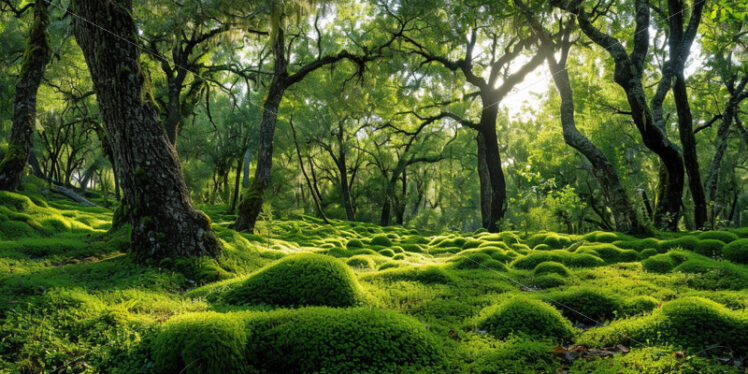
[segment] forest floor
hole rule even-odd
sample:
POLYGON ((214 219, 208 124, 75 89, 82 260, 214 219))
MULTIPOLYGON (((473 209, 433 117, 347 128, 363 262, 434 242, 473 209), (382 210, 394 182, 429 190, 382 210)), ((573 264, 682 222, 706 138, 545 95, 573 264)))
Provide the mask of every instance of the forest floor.
POLYGON ((221 206, 204 207, 225 249, 219 259, 167 259, 151 264, 135 263, 128 253, 128 228, 110 233, 112 211, 43 195, 29 184, 21 193, 0 192, 0 372, 103 372, 107 373, 306 372, 622 373, 743 373, 748 352, 748 227, 731 231, 666 234, 653 238, 636 238, 617 233, 595 232, 580 236, 547 232, 457 233, 429 233, 411 229, 338 221, 328 226, 313 218, 262 220, 255 236, 228 229, 234 217, 221 206))

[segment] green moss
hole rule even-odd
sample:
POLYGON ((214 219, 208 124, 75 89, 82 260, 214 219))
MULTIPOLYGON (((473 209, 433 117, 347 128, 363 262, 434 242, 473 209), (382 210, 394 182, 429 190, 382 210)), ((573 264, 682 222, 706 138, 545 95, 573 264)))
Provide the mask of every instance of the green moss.
POLYGON ((383 234, 381 234, 375 236, 371 238, 371 245, 377 245, 381 246, 388 247, 392 246, 392 242, 390 238, 383 234))
POLYGON ((502 271, 507 271, 506 266, 502 263, 493 259, 492 257, 485 253, 478 252, 465 255, 458 255, 449 261, 453 262, 452 268, 461 270, 478 269, 502 271))
POLYGON ((539 264, 534 268, 533 273, 535 276, 539 276, 539 275, 552 273, 553 274, 557 274, 563 277, 567 277, 570 273, 568 269, 562 264, 557 262, 551 261, 546 261, 548 262, 543 262, 539 264))
POLYGON ((352 239, 348 241, 346 245, 346 248, 350 249, 355 248, 363 248, 364 245, 363 244, 361 240, 357 239, 352 239))
POLYGON ((706 256, 715 257, 721 255, 722 249, 725 245, 725 242, 719 240, 713 239, 702 239, 693 247, 693 251, 699 254, 706 256))
POLYGON ((469 369, 469 373, 553 373, 558 371, 561 366, 561 359, 553 354, 554 345, 549 342, 532 340, 525 337, 513 337, 496 348, 482 352, 476 361, 472 363, 469 369))
POLYGON ((613 319, 621 309, 621 302, 619 298, 601 290, 584 287, 546 295, 548 298, 568 307, 569 308, 559 307, 559 309, 564 316, 575 323, 580 323, 586 325, 594 325, 603 321, 613 319))
POLYGON ((645 259, 658 254, 659 253, 656 249, 652 248, 648 248, 646 249, 645 249, 640 252, 640 258, 645 259))
POLYGON ((657 254, 659 255, 652 256, 642 261, 643 268, 649 272, 660 273, 665 273, 669 272, 677 265, 673 258, 667 254, 657 254))
POLYGON ((646 341, 650 344, 671 344, 707 355, 711 354, 707 348, 713 346, 725 347, 738 356, 748 353, 748 320, 744 314, 731 311, 723 306, 712 301, 696 297, 690 297, 669 302, 656 312, 649 316, 617 321, 608 326, 589 330, 580 337, 577 343, 589 346, 608 346, 621 343, 628 344, 628 337, 640 341, 646 341))
POLYGON ((610 232, 598 231, 593 231, 583 236, 583 239, 591 242, 608 243, 612 243, 618 240, 618 236, 614 233, 610 232))
POLYGON ((732 242, 726 245, 722 250, 722 254, 724 258, 733 262, 743 264, 748 264, 748 239, 740 239, 732 242))
POLYGON ((216 373, 243 372, 249 366, 245 356, 247 342, 247 334, 242 320, 229 314, 211 313, 199 313, 176 317, 161 327, 152 344, 152 354, 156 372, 167 373, 216 373))
POLYGON ((486 316, 478 324, 479 328, 484 330, 498 338, 503 339, 513 334, 526 335, 534 338, 549 339, 558 342, 566 342, 571 340, 575 332, 569 321, 564 318, 555 308, 541 301, 521 296, 517 296, 495 307, 491 307, 485 312, 486 316))
POLYGON ((541 289, 547 289, 561 286, 566 284, 566 277, 553 273, 548 273, 533 277, 532 282, 533 285, 541 289))
POLYGON ((548 261, 553 261, 561 263, 567 266, 576 267, 591 267, 605 265, 604 261, 598 257, 589 254, 579 253, 570 253, 564 250, 555 250, 553 251, 534 252, 519 258, 512 263, 512 266, 518 269, 532 269, 540 263, 548 261))
POLYGON ((549 246, 549 245, 542 243, 537 245, 532 249, 535 251, 548 251, 554 249, 549 246))
POLYGON ((314 254, 299 254, 286 257, 267 266, 258 271, 226 293, 223 298, 228 303, 240 305, 249 304, 264 304, 284 306, 302 306, 309 305, 332 306, 351 306, 361 303, 364 298, 355 276, 348 266, 330 257, 314 254))
POLYGON ((391 257, 395 256, 395 252, 391 249, 387 248, 385 249, 380 249, 378 253, 382 255, 387 257, 391 257))
POLYGON ((441 267, 431 265, 429 266, 414 266, 391 269, 380 269, 379 274, 373 274, 362 277, 363 280, 378 279, 383 279, 389 281, 414 281, 426 284, 454 284, 458 279, 441 267))
POLYGON ((690 235, 686 235, 675 239, 668 240, 661 242, 659 247, 661 251, 665 251, 678 248, 683 249, 694 251, 698 244, 699 240, 694 236, 690 235))
POLYGON ((718 240, 725 243, 729 243, 735 240, 739 239, 738 235, 728 231, 708 231, 702 233, 698 235, 698 239, 702 240, 710 240, 708 239, 718 240))
POLYGON ((660 301, 649 296, 637 296, 637 297, 625 299, 621 305, 621 314, 628 316, 632 316, 647 313, 653 310, 658 307, 660 301))
POLYGON ((351 267, 360 269, 365 270, 370 270, 374 269, 376 265, 374 261, 368 256, 364 255, 359 255, 357 256, 353 256, 346 260, 346 264, 351 267))

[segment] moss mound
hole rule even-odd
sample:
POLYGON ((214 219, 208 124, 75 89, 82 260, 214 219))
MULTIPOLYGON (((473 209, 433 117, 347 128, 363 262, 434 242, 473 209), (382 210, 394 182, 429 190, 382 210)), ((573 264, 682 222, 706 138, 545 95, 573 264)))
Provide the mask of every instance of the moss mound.
POLYGON ((649 257, 641 262, 644 269, 650 272, 657 273, 665 273, 669 272, 679 264, 670 254, 660 254, 649 257))
POLYGON ((507 271, 506 267, 503 263, 496 260, 486 253, 478 252, 462 255, 459 254, 450 260, 454 263, 450 267, 460 270, 466 270, 481 269, 486 270, 507 271))
POLYGON ((591 242, 606 243, 611 243, 616 241, 620 238, 613 232, 597 231, 593 231, 583 236, 583 239, 591 242))
POLYGON ((697 253, 705 256, 714 257, 721 255, 722 249, 725 245, 725 242, 715 239, 705 239, 699 241, 694 247, 693 251, 697 253))
POLYGON ((248 365, 245 356, 247 337, 243 320, 229 314, 208 312, 177 317, 163 325, 152 343, 152 357, 155 364, 155 371, 162 373, 217 373, 240 372, 245 371, 248 365))
POLYGON ((325 372, 415 372, 421 369, 443 365, 444 353, 441 347, 421 323, 411 318, 393 312, 367 308, 343 309, 313 307, 294 310, 280 310, 271 312, 203 313, 184 315, 166 323, 160 328, 151 346, 156 372, 167 373, 287 372, 292 373, 325 372))
POLYGON ((392 246, 392 242, 390 238, 386 235, 384 234, 379 234, 381 235, 376 235, 371 238, 371 245, 381 246, 388 247, 392 246))
POLYGON ((621 309, 621 301, 616 297, 595 289, 587 288, 580 288, 557 293, 549 294, 549 298, 569 307, 570 308, 559 308, 562 314, 574 323, 580 323, 586 325, 593 325, 600 322, 614 318, 621 309))
POLYGON ((590 254, 582 253, 570 253, 564 250, 555 250, 553 251, 549 251, 535 252, 519 258, 512 263, 512 266, 518 269, 525 269, 530 270, 542 262, 553 261, 572 267, 588 267, 601 266, 605 264, 605 261, 598 257, 590 254))
POLYGON ((702 233, 698 235, 698 239, 703 240, 718 240, 727 243, 734 241, 739 239, 738 235, 728 231, 708 231, 702 233))
POLYGON ((355 305, 363 301, 363 296, 355 276, 349 267, 332 257, 316 254, 299 254, 285 257, 263 268, 227 292, 224 296, 224 300, 229 303, 238 305, 253 304, 265 304, 283 306, 304 306, 308 305, 346 307, 355 305))
POLYGON ((602 244, 587 245, 579 247, 577 251, 584 253, 589 253, 601 258, 607 263, 627 262, 638 261, 639 259, 639 255, 637 251, 630 249, 625 250, 617 247, 615 245, 602 243, 602 244))
POLYGON ((499 338, 503 339, 513 334, 518 335, 526 335, 534 338, 549 339, 558 342, 565 342, 571 340, 575 332, 569 321, 562 316, 560 312, 553 307, 541 301, 523 296, 517 296, 487 311, 487 316, 479 322, 478 327, 499 338))
POLYGON ((606 327, 591 329, 580 337, 578 343, 590 346, 605 346, 613 344, 628 343, 628 336, 638 341, 647 341, 657 344, 671 344, 707 355, 711 353, 703 349, 710 347, 720 347, 729 349, 737 356, 745 355, 748 351, 748 320, 744 313, 732 311, 719 304, 707 299, 696 297, 690 297, 669 302, 652 315, 633 319, 617 321, 606 327))
POLYGON ((362 241, 358 239, 352 239, 348 241, 346 245, 346 248, 350 249, 357 248, 363 248, 363 246, 364 246, 362 241))
POLYGON ((539 264, 534 268, 533 273, 536 277, 543 274, 548 274, 550 273, 559 275, 565 277, 570 274, 569 270, 562 264, 554 261, 546 261, 548 262, 543 262, 539 264))
POLYGON ((724 258, 733 262, 743 264, 748 264, 748 239, 740 239, 732 242, 723 247, 723 251, 722 253, 724 258))
POLYGON ((543 289, 558 287, 566 284, 566 280, 563 276, 553 273, 549 273, 538 276, 535 276, 532 280, 532 284, 536 287, 543 289))
POLYGON ((427 266, 414 266, 383 270, 376 274, 366 275, 361 279, 383 279, 391 281, 414 281, 426 284, 450 284, 456 282, 456 277, 441 267, 432 265, 427 266))
POLYGON ((369 256, 363 255, 356 255, 358 256, 353 256, 347 259, 346 262, 347 265, 353 268, 357 268, 361 269, 368 270, 374 269, 376 265, 374 261, 369 256))

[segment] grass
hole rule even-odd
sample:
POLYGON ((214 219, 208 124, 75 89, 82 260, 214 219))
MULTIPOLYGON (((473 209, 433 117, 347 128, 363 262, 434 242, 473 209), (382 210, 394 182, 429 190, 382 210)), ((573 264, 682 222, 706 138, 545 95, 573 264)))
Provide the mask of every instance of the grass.
POLYGON ((435 233, 333 220, 332 226, 310 217, 258 222, 257 236, 228 229, 234 217, 221 206, 203 206, 225 250, 218 259, 166 259, 146 267, 131 260, 127 227, 109 233, 112 212, 104 208, 87 208, 52 195, 41 195, 33 185, 25 185, 22 193, 0 192, 0 372, 37 373, 58 370, 75 373, 242 372, 412 372, 498 373, 566 371, 572 373, 743 373, 748 344, 748 267, 745 263, 745 230, 693 233, 640 239, 616 233, 594 232, 579 236, 547 232, 435 233), (592 351, 621 344, 632 352, 568 361, 556 353, 558 345, 580 344, 592 351), (685 348, 688 354, 683 358, 672 356, 685 348))

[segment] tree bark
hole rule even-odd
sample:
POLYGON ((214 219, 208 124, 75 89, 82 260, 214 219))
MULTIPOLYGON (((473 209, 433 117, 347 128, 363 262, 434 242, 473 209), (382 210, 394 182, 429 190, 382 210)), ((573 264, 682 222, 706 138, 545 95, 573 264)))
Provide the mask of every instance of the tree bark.
POLYGON ((37 0, 33 6, 33 21, 27 40, 21 68, 20 76, 15 88, 15 99, 10 138, 8 144, 8 151, 0 163, 0 190, 16 190, 20 185, 23 171, 28 161, 32 146, 34 129, 36 124, 36 111, 37 93, 47 65, 50 59, 50 48, 46 29, 49 23, 49 18, 46 0, 37 0))
POLYGON ((482 227, 488 229, 491 224, 491 187, 490 176, 488 171, 488 167, 486 163, 486 158, 485 141, 482 134, 479 131, 476 137, 477 149, 477 166, 480 188, 480 202, 482 223, 482 227))
POLYGON ((679 134, 683 151, 683 158, 686 171, 688 177, 689 187, 694 204, 694 224, 697 229, 702 229, 706 223, 707 217, 706 207, 707 207, 705 192, 702 184, 697 152, 696 151, 696 142, 693 130, 693 122, 686 88, 685 79, 682 72, 677 75, 673 90, 674 97, 678 114, 678 120, 679 134))
POLYGON ((86 60, 92 80, 124 194, 125 213, 133 227, 131 237, 133 251, 139 259, 209 255, 216 256, 220 253, 220 246, 205 214, 194 209, 182 175, 181 166, 176 153, 158 119, 155 104, 140 64, 140 55, 136 37, 138 32, 132 17, 132 0, 124 0, 116 2, 93 0, 78 0, 73 3, 75 13, 80 16, 74 19, 74 33, 86 60))
MULTIPOLYGON (((482 136, 485 154, 484 158, 489 176, 491 196, 489 214, 489 218, 483 218, 483 222, 489 224, 485 228, 490 232, 495 232, 500 231, 496 223, 503 219, 506 206, 506 188, 505 177, 502 168, 498 145, 498 141, 496 133, 496 123, 498 112, 498 100, 491 95, 487 95, 483 100, 483 108, 478 130, 482 136)), ((481 186, 481 191, 485 188, 481 186)))

